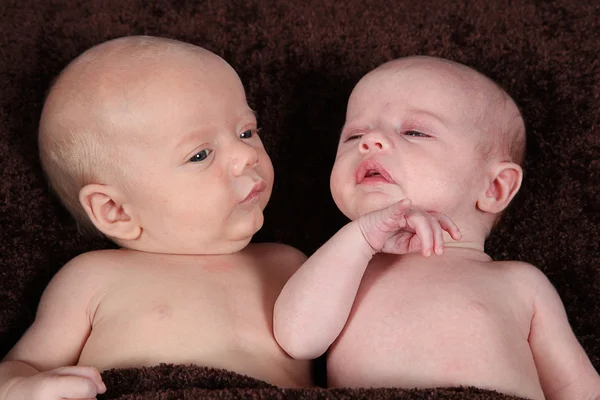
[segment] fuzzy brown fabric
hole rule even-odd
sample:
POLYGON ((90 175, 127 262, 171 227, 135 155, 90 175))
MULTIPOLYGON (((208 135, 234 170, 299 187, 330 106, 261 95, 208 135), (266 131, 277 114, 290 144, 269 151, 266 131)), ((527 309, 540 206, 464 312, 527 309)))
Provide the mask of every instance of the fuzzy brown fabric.
MULTIPOLYGON (((0 357, 10 349, 32 321, 42 291, 55 272, 72 257, 83 252, 111 246, 104 240, 82 239, 69 216, 48 192, 38 163, 36 132, 44 95, 52 79, 71 59, 95 44, 123 35, 144 34, 171 37, 203 46, 222 56, 237 70, 246 86, 250 105, 257 111, 264 141, 277 173, 272 199, 265 213, 265 224, 254 240, 288 243, 310 254, 346 221, 331 200, 328 181, 348 96, 359 77, 383 62, 401 56, 419 54, 440 56, 470 65, 498 81, 521 104, 528 131, 528 149, 524 185, 504 221, 489 240, 486 251, 496 259, 517 259, 535 264, 549 277, 563 299, 572 327, 596 368, 600 367, 600 255, 599 233, 600 163, 600 4, 595 0, 516 1, 500 0, 395 0, 216 1, 76 0, 1 0, 0 5, 0 257, 0 357)), ((204 395, 216 398, 259 397, 348 398, 499 398, 473 389, 412 392, 392 389, 341 391, 318 389, 295 391, 242 385, 223 389, 182 389, 176 393, 160 387, 122 398, 141 399, 193 398, 204 395)), ((129 371, 123 381, 110 374, 121 390, 137 376, 129 371)), ((168 382, 184 373, 186 368, 180 367, 164 379, 168 382)))
POLYGON ((204 367, 161 364, 155 367, 147 368, 118 369, 105 371, 102 375, 108 389, 106 394, 98 396, 98 400, 165 400, 188 399, 218 399, 223 400, 245 398, 292 399, 317 399, 321 400, 372 399, 385 400, 389 399, 424 400, 441 399, 456 400, 468 398, 470 400, 519 400, 520 398, 506 395, 493 391, 471 387, 437 388, 423 390, 413 389, 328 389, 318 388, 296 389, 283 389, 252 378, 229 371, 204 367))

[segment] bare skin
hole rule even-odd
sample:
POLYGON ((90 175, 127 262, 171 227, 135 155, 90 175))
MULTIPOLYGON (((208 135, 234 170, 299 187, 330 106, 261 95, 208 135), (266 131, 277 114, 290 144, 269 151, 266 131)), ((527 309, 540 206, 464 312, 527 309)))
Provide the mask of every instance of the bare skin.
POLYGON ((537 268, 522 262, 494 262, 484 251, 484 240, 498 214, 504 210, 520 187, 522 171, 506 152, 498 151, 482 156, 480 144, 485 135, 501 134, 495 125, 511 126, 518 112, 516 106, 492 83, 472 70, 438 59, 418 57, 392 61, 366 75, 352 92, 331 178, 332 195, 341 211, 352 220, 316 251, 288 281, 274 305, 274 335, 282 347, 296 359, 314 359, 327 351, 328 386, 428 388, 442 386, 470 385, 534 399, 600 399, 600 378, 571 330, 560 298, 546 277, 537 268))
POLYGON ((0 364, 0 399, 90 399, 107 390, 98 372, 111 368, 150 366, 165 363, 188 364, 227 369, 285 387, 310 387, 310 362, 293 360, 279 347, 272 334, 272 305, 284 284, 306 257, 297 250, 281 244, 249 244, 253 235, 263 226, 263 211, 270 197, 273 183, 273 167, 258 134, 256 116, 248 106, 241 80, 229 65, 214 54, 198 47, 164 39, 134 37, 108 42, 92 49, 66 68, 47 98, 40 125, 41 158, 49 175, 59 181, 66 181, 65 170, 55 166, 66 160, 80 168, 88 168, 76 199, 90 223, 122 248, 118 250, 86 253, 72 260, 59 271, 44 291, 34 323, 0 364), (60 150, 55 144, 75 142, 76 146, 60 150))
POLYGON ((5 359, 22 361, 40 371, 47 371, 67 365, 92 366, 101 371, 108 369, 157 365, 161 363, 189 364, 228 369, 286 387, 310 386, 308 363, 298 363, 282 351, 272 336, 272 305, 291 271, 280 266, 298 264, 304 257, 298 252, 292 252, 288 246, 272 244, 254 244, 235 254, 206 256, 152 254, 128 250, 101 251, 84 254, 68 263, 53 280, 44 294, 36 321, 5 359))
POLYGON ((373 258, 364 276, 348 321, 328 354, 328 384, 333 387, 354 386, 376 386, 426 387, 463 385, 491 389, 532 399, 557 398, 593 398, 597 375, 571 331, 556 292, 542 274, 529 264, 511 262, 494 262, 482 252, 469 249, 446 247, 443 256, 433 256, 427 259, 416 253, 404 256, 379 255, 373 258), (561 357, 561 364, 543 363, 543 358, 561 357), (578 381, 589 384, 578 389, 578 381), (541 358, 536 365, 534 354, 541 358), (532 322, 537 329, 530 329, 532 322), (542 376, 545 384, 542 392, 542 376))

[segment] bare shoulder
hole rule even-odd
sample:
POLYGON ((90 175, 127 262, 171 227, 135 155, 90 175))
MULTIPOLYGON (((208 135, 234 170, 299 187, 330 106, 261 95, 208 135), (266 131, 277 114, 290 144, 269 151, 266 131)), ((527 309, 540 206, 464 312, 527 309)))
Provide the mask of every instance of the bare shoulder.
POLYGON ((499 267, 507 276, 511 283, 519 287, 522 291, 527 293, 534 298, 540 294, 548 294, 552 295, 555 292, 554 287, 548 278, 540 269, 533 265, 525 262, 517 261, 497 261, 493 263, 499 267))
POLYGON ((93 251, 81 254, 72 259, 61 268, 52 280, 65 281, 77 280, 80 284, 91 280, 95 280, 110 273, 115 268, 109 268, 114 264, 119 262, 120 255, 118 250, 100 250, 98 251, 93 251))
POLYGON ((248 250, 259 253, 263 256, 271 258, 285 258, 301 260, 302 263, 307 257, 299 250, 291 246, 285 244, 279 243, 255 243, 248 246, 248 250))
POLYGON ((118 262, 118 250, 100 250, 81 254, 68 262, 56 273, 48 285, 43 296, 49 300, 62 298, 64 293, 69 296, 69 300, 89 298, 98 290, 104 287, 108 280, 117 268, 110 268, 118 262))
POLYGON ((493 267, 500 270, 511 277, 518 278, 524 278, 528 280, 532 279, 535 280, 540 279, 540 277, 544 275, 537 267, 529 263, 520 261, 512 261, 493 261, 493 267))
POLYGON ((76 365, 82 346, 91 329, 95 309, 106 285, 108 275, 103 267, 108 259, 116 257, 109 251, 84 253, 74 258, 63 266, 53 277, 42 294, 34 322, 7 356, 6 359, 21 360, 29 363, 39 370, 47 370, 67 365, 76 365))
POLYGON ((247 250, 262 261, 267 268, 271 268, 281 273, 286 282, 307 259, 306 255, 299 250, 291 246, 279 243, 256 243, 248 246, 247 250))

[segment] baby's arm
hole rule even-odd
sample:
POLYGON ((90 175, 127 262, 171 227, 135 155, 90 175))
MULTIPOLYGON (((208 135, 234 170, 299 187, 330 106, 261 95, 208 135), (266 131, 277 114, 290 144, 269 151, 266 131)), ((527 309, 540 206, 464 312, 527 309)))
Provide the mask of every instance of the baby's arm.
POLYGON ((560 399, 570 400, 581 399, 600 399, 600 378, 570 327, 564 307, 555 289, 545 276, 539 270, 535 269, 535 278, 537 286, 534 302, 534 310, 529 337, 529 341, 543 391, 547 400, 560 399))
POLYGON ((310 257, 285 285, 275 304, 274 315, 274 334, 281 347, 294 358, 303 359, 313 359, 323 354, 340 333, 346 322, 350 312, 363 275, 372 256, 379 251, 398 254, 419 250, 425 255, 430 255, 433 250, 439 254, 443 246, 442 229, 450 232, 455 239, 461 237, 456 226, 444 215, 426 212, 415 207, 406 199, 387 208, 369 213, 346 225, 310 257))
POLYGON ((91 329, 90 299, 93 288, 90 282, 94 281, 86 264, 87 256, 80 256, 63 267, 52 280, 42 296, 34 322, 15 346, 6 356, 0 366, 0 400, 23 399, 32 399, 95 398, 97 393, 103 393, 106 389, 97 370, 91 367, 75 366, 91 329))

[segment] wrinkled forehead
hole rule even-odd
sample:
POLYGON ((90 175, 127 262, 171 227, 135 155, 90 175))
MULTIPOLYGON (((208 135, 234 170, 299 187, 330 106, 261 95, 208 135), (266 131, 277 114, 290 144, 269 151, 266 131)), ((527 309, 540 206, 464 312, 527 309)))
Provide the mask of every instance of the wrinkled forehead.
POLYGON ((350 119, 368 110, 372 112, 379 112, 391 110, 396 106, 406 106, 422 108, 429 112, 441 113, 443 115, 464 118, 482 113, 482 106, 488 102, 494 88, 474 71, 444 61, 414 60, 390 62, 374 70, 363 77, 356 86, 349 99, 347 119, 350 119))

